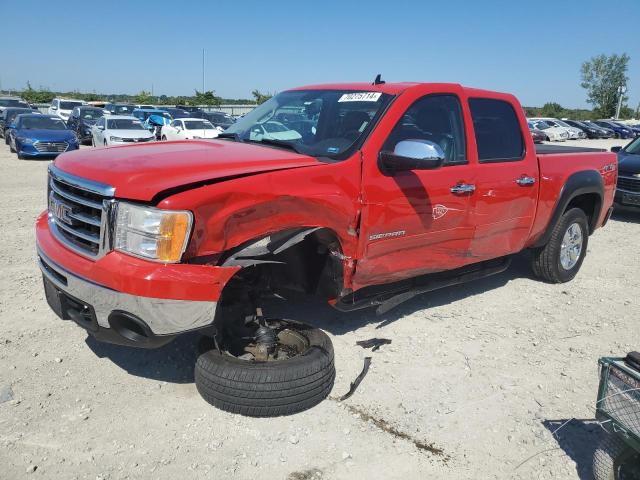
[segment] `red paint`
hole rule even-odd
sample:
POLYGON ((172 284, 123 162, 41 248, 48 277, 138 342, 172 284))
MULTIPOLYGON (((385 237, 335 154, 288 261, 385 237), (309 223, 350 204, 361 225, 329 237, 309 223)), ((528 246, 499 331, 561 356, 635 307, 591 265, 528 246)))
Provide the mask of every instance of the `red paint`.
MULTIPOLYGON (((613 153, 536 155, 520 103, 511 95, 466 88, 456 84, 426 84, 400 83, 373 86, 368 84, 341 84, 304 87, 314 89, 341 89, 378 91, 398 95, 361 149, 350 158, 340 162, 328 163, 279 149, 222 141, 182 141, 78 151, 59 156, 55 165, 71 174, 116 186, 116 198, 150 201, 159 193, 186 185, 200 185, 166 197, 156 206, 167 209, 189 209, 195 214, 194 230, 185 257, 216 255, 243 243, 284 229, 317 226, 333 230, 341 243, 344 259, 344 287, 356 289, 369 285, 390 282, 425 273, 445 270, 517 252, 533 244, 547 227, 564 183, 571 174, 584 170, 601 170, 607 164, 617 164, 613 153), (452 93, 461 99, 465 129, 468 164, 429 170, 404 172, 390 178, 381 174, 377 164, 379 150, 396 123, 415 100, 432 93, 452 93), (526 144, 526 157, 518 162, 479 164, 473 127, 467 97, 492 97, 511 103, 517 113, 526 144), (460 182, 476 184, 476 191, 467 197, 451 194, 450 187, 460 182), (519 187, 514 180, 524 175, 537 179, 534 187, 519 187)), ((70 252, 50 236, 44 215, 37 223, 37 243, 51 259, 68 270, 112 288, 134 294, 165 298, 217 299, 224 284, 238 270, 204 265, 160 265, 113 251, 94 263, 70 252)), ((604 173, 606 196, 598 226, 613 202, 617 171, 604 173)))

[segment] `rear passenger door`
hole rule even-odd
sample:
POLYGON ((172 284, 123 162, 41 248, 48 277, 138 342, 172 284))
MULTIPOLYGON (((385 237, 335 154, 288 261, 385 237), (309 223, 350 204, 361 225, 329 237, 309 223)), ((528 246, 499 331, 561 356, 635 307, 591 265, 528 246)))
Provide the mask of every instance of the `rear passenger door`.
POLYGON ((469 254, 478 261, 499 257, 520 251, 528 238, 534 220, 538 193, 538 170, 537 157, 532 142, 522 133, 527 126, 521 107, 516 103, 517 110, 509 99, 485 98, 472 97, 468 100, 477 144, 478 164, 476 171, 476 190, 474 194, 474 222, 476 226, 469 254))

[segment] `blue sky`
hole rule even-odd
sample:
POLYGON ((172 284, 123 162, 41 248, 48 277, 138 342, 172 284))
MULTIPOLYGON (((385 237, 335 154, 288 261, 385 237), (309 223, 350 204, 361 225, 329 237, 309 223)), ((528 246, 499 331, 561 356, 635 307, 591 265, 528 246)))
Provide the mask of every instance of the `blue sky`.
POLYGON ((515 93, 524 105, 539 105, 553 100, 567 107, 587 107, 579 76, 581 62, 599 53, 628 53, 631 57, 629 72, 630 106, 635 108, 640 100, 640 0, 594 1, 589 0, 435 1, 356 2, 327 0, 309 1, 236 1, 214 2, 179 0, 113 1, 100 2, 51 0, 0 0, 2 16, 3 56, 0 78, 2 88, 22 88, 28 79, 33 86, 45 86, 55 90, 78 90, 105 93, 133 93, 153 87, 155 94, 192 94, 202 83, 201 62, 202 48, 206 48, 206 87, 227 98, 248 98, 252 89, 274 92, 293 86, 334 81, 370 81, 380 72, 387 81, 445 81, 515 93))

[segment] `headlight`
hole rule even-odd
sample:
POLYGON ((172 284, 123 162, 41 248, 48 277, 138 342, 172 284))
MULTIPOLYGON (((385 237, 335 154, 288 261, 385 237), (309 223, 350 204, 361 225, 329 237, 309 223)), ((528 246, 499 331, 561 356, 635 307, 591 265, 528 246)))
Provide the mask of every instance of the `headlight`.
POLYGON ((16 140, 21 143, 24 144, 32 144, 36 141, 34 139, 23 137, 16 137, 16 140))
POLYGON ((174 263, 180 261, 188 242, 193 218, 192 213, 188 211, 173 211, 135 205, 121 202, 118 206, 118 210, 116 222, 115 248, 120 251, 151 260, 168 263, 174 263))
POLYGON ((122 138, 120 137, 114 136, 110 136, 110 141, 115 142, 122 142, 122 138))

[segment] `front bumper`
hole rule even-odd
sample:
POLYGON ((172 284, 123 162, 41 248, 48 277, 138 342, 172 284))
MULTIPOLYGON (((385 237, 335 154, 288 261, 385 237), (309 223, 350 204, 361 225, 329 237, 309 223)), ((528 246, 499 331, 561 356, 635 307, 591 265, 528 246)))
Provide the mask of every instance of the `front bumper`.
POLYGON ((617 188, 615 192, 615 196, 614 201, 617 205, 627 208, 640 209, 640 193, 628 191, 617 188))
MULTIPOLYGON (((17 153, 23 156, 36 158, 37 157, 48 157, 46 158, 56 157, 64 152, 44 151, 40 151, 32 144, 21 143, 16 141, 16 149, 17 153)), ((65 152, 71 151, 79 149, 79 144, 69 144, 65 152)))
POLYGON ((202 265, 174 264, 167 265, 143 260, 117 252, 109 252, 98 260, 91 260, 83 257, 63 246, 53 235, 49 228, 46 211, 37 219, 36 232, 38 260, 49 294, 62 297, 63 301, 75 305, 69 315, 62 315, 49 303, 59 316, 67 316, 100 340, 146 347, 154 347, 163 344, 177 334, 206 327, 212 324, 223 287, 238 269, 237 267, 219 267, 202 265), (76 319, 78 312, 92 312, 90 316, 76 319), (122 315, 130 317, 123 321, 122 315), (118 341, 113 341, 117 337, 123 337, 118 341))

